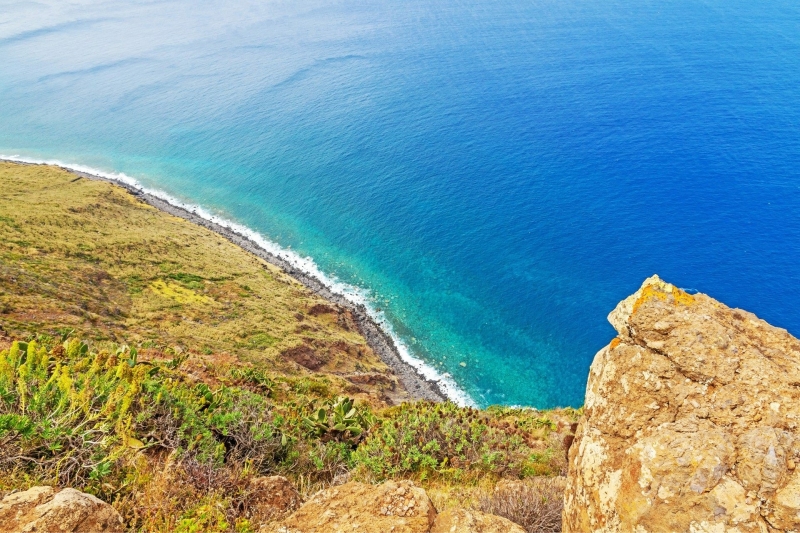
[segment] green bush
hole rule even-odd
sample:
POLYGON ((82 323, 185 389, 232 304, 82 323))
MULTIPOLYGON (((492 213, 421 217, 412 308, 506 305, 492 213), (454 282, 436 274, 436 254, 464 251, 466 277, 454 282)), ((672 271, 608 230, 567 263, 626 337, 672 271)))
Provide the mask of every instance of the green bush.
POLYGON ((176 525, 175 533, 226 533, 229 529, 229 525, 223 512, 212 503, 204 503, 188 510, 182 514, 176 525))
POLYGON ((14 469, 30 479, 80 487, 100 495, 109 480, 125 485, 134 456, 144 453, 154 457, 165 452, 175 460, 188 459, 219 466, 226 464, 244 465, 255 474, 281 473, 303 478, 306 483, 328 482, 348 469, 353 448, 376 419, 366 407, 356 407, 349 398, 323 400, 320 409, 315 387, 299 387, 316 396, 310 397, 292 387, 276 406, 269 397, 275 384, 263 371, 247 368, 230 371, 226 378, 243 386, 220 385, 214 388, 190 380, 179 370, 185 356, 162 362, 139 362, 136 350, 124 346, 112 352, 91 350, 88 345, 72 338, 48 350, 34 342, 28 344, 15 342, 9 350, 0 351, 0 473, 14 469))
POLYGON ((97 485, 114 472, 128 457, 142 450, 164 450, 180 456, 190 455, 202 461, 221 463, 228 458, 251 462, 255 468, 264 468, 280 459, 282 435, 272 422, 272 410, 265 397, 246 390, 222 386, 213 392, 206 384, 188 384, 170 363, 159 365, 138 362, 136 351, 123 347, 114 353, 90 351, 87 345, 73 339, 49 351, 33 342, 27 344, 15 342, 10 349, 0 352, 0 460, 4 469, 15 465, 37 478, 74 486, 97 485))
POLYGON ((549 475, 559 472, 550 461, 560 453, 548 437, 554 426, 548 418, 538 418, 535 411, 504 408, 501 412, 483 411, 459 407, 451 402, 441 403, 419 402, 404 404, 390 409, 383 413, 381 422, 367 437, 353 454, 352 462, 379 480, 395 477, 415 475, 424 479, 433 475, 444 479, 461 480, 487 474, 506 477, 521 478, 531 475, 549 475))
POLYGON ((303 418, 304 427, 312 436, 320 439, 324 442, 332 441, 344 442, 356 445, 360 440, 364 433, 377 423, 377 419, 367 408, 357 408, 352 399, 340 397, 335 401, 329 400, 312 414, 303 418))

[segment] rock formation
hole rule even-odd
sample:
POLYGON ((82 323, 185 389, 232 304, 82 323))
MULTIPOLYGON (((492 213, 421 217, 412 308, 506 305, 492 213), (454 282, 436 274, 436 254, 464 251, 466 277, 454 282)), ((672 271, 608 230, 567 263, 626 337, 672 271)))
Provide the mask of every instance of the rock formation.
POLYGON ((469 533, 525 533, 523 528, 504 518, 476 511, 453 509, 438 514, 424 490, 416 486, 410 481, 389 481, 376 486, 353 482, 320 491, 288 518, 268 529, 270 533, 469 533))
POLYGON ((117 511, 101 500, 91 495, 69 488, 58 491, 52 487, 38 486, 25 491, 11 494, 0 500, 0 532, 17 532, 21 533, 36 532, 114 533, 123 531, 123 520, 117 511))
POLYGON ((800 342, 782 329, 771 326, 751 313, 730 308, 703 294, 691 295, 655 277, 647 279, 637 292, 620 303, 608 317, 619 336, 597 354, 591 368, 585 400, 585 413, 569 453, 570 465, 563 516, 565 532, 655 532, 774 533, 800 530, 800 431, 800 342))
POLYGON ((477 511, 454 508, 445 511, 437 515, 430 533, 526 533, 522 527, 502 517, 477 511))
POLYGON ((377 486, 353 482, 321 491, 315 495, 286 520, 282 524, 276 531, 283 533, 333 533, 339 531, 366 533, 428 533, 436 515, 436 511, 424 490, 415 486, 411 481, 389 481, 377 486))

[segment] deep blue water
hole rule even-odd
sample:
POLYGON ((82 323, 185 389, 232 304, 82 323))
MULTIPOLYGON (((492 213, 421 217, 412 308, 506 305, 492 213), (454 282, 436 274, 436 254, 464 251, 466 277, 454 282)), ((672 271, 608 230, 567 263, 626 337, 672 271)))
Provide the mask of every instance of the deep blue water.
POLYGON ((126 174, 149 186, 240 223, 314 261, 325 273, 370 292, 373 304, 416 357, 447 373, 479 404, 581 405, 590 360, 614 334, 604 317, 653 272, 682 287, 700 290, 800 335, 800 4, 796 0, 620 1, 571 0, 249 1, 87 1, 79 2, 0 2, 0 154, 63 161, 126 174))

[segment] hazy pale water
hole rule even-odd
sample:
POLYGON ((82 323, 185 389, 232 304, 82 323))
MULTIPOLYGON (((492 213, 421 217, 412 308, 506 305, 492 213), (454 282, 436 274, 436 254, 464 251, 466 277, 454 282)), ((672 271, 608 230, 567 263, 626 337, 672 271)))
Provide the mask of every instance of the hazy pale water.
POLYGON ((0 3, 0 154, 59 160, 129 174, 145 184, 249 226, 275 242, 312 257, 323 271, 367 290, 412 352, 453 377, 479 404, 581 405, 590 359, 614 335, 604 316, 653 272, 683 287, 698 289, 800 334, 800 5, 795 1, 706 1, 486 0, 250 2, 188 1, 0 3))

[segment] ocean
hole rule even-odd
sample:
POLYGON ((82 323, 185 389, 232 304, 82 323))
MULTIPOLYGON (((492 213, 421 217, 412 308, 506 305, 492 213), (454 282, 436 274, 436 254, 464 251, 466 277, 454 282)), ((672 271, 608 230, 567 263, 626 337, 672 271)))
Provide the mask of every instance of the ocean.
POLYGON ((591 358, 615 335, 605 316, 650 274, 750 311, 798 336, 800 329, 800 3, 793 1, 446 0, 173 1, 50 1, 0 1, 0 156, 66 164, 118 176, 239 226, 368 305, 398 341, 406 357, 434 379, 443 379, 451 396, 461 403, 580 407, 591 358))

